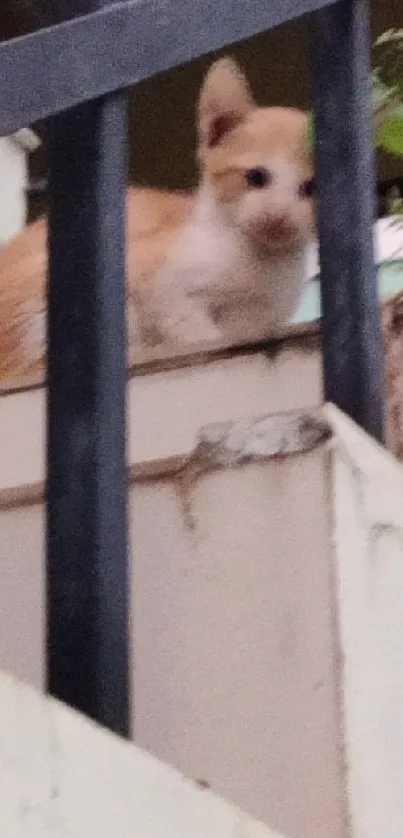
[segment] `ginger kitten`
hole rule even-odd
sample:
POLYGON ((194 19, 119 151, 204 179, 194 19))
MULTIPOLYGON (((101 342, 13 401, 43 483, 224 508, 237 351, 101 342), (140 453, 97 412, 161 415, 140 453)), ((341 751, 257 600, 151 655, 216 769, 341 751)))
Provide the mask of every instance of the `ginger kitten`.
MULTIPOLYGON (((195 193, 185 195, 144 188, 129 188, 127 194, 127 320, 130 345, 164 343, 178 349, 200 342, 234 342, 275 335, 291 317, 298 301, 305 273, 305 250, 314 235, 313 179, 312 164, 307 148, 307 115, 295 109, 258 107, 238 66, 230 58, 215 62, 207 75, 199 98, 198 117, 200 180, 195 193)), ((46 341, 46 221, 38 220, 0 250, 0 379, 44 372, 46 341)))

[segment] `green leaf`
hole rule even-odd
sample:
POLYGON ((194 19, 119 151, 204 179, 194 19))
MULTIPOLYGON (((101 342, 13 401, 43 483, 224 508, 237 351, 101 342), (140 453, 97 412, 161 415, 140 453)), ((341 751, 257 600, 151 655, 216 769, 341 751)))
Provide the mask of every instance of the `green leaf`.
MULTIPOLYGON (((382 34, 374 46, 381 50, 380 61, 371 71, 371 94, 374 142, 376 148, 381 148, 388 153, 396 156, 403 157, 403 29, 397 30, 393 29, 382 34)), ((313 110, 309 113, 307 144, 309 151, 313 151, 315 140, 315 122, 313 110)))
POLYGON ((314 133, 315 135, 314 126, 314 116, 312 112, 310 112, 308 118, 308 137, 307 139, 309 152, 312 153, 314 148, 314 133))
POLYGON ((403 156, 403 106, 399 106, 391 115, 387 116, 378 129, 376 136, 376 146, 391 154, 398 156, 403 156))

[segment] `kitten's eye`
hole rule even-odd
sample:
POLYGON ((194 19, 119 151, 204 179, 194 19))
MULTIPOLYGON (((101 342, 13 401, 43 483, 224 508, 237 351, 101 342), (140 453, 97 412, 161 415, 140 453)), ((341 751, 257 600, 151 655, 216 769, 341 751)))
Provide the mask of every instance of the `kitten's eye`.
POLYGON ((263 188, 268 185, 271 181, 272 177, 270 173, 264 168, 257 167, 247 170, 245 174, 246 181, 248 186, 259 189, 263 188))
POLYGON ((302 198, 312 198, 315 193, 316 189, 315 185, 315 181, 312 179, 301 184, 299 188, 299 196, 302 198))

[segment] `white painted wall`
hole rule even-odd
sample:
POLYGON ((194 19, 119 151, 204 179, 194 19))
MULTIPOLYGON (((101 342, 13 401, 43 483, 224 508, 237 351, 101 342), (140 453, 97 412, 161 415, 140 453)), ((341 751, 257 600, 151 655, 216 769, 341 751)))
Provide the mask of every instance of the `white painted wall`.
POLYGON ((342 699, 345 733, 345 753, 352 834, 355 838, 402 838, 403 834, 403 506, 403 467, 395 459, 357 430, 351 421, 337 414, 337 423, 340 430, 340 440, 334 461, 334 525, 337 542, 338 618, 340 633, 342 699))
POLYGON ((0 677, 0 789, 0 833, 3 838, 140 838, 283 838, 206 790, 202 790, 172 769, 132 745, 110 734, 54 701, 47 699, 2 673, 0 677))

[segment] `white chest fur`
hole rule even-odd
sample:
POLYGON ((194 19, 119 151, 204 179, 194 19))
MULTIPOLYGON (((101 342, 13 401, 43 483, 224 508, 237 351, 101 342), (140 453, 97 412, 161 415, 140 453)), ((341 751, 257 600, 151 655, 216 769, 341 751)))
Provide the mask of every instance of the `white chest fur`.
MULTIPOLYGON (((168 307, 174 320, 180 319, 179 338, 188 341, 187 334, 195 340, 221 339, 234 341, 261 337, 275 333, 291 317, 298 300, 304 276, 305 255, 303 250, 289 254, 283 254, 262 258, 256 254, 242 235, 225 224, 211 206, 201 202, 181 234, 169 265, 162 273, 157 284, 164 299, 163 304, 168 307), (193 321, 189 329, 185 323, 188 318, 193 321), (203 328, 207 329, 207 334, 202 334, 203 328)), ((168 325, 165 315, 164 322, 168 325)))

